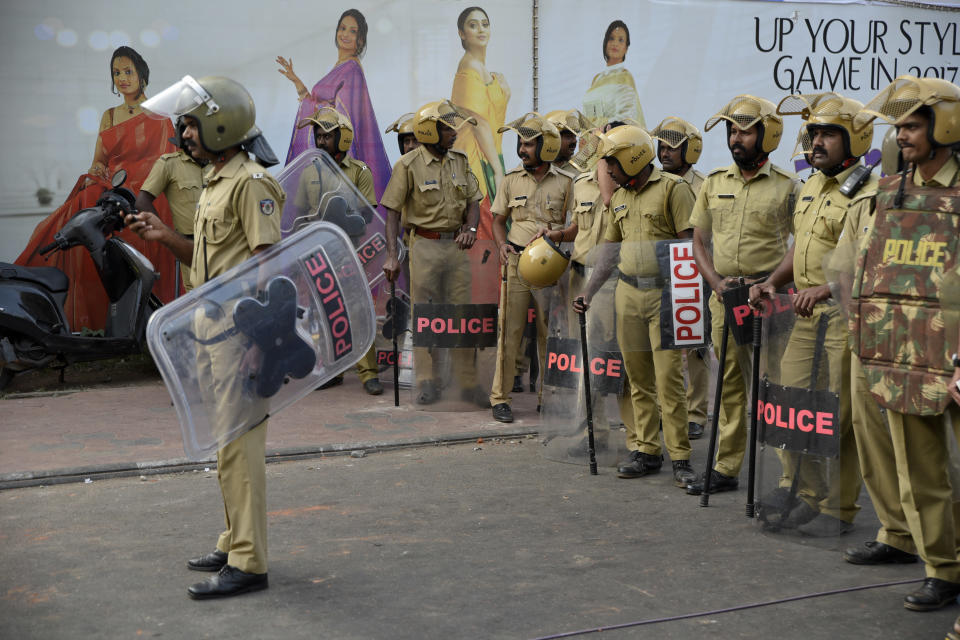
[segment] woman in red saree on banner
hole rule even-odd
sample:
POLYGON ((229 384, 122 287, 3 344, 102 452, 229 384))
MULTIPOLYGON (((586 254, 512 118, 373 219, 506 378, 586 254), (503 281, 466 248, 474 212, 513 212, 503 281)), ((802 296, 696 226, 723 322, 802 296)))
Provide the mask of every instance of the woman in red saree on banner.
POLYGON ((351 156, 365 163, 372 172, 375 193, 378 202, 390 177, 391 171, 367 88, 363 70, 359 61, 366 47, 367 35, 367 23, 362 13, 355 9, 349 9, 340 16, 335 35, 338 58, 335 67, 309 91, 293 70, 292 61, 279 56, 275 60, 281 67, 278 71, 293 83, 297 91, 300 101, 285 165, 302 152, 315 147, 308 127, 297 129, 296 124, 313 115, 319 107, 330 106, 347 116, 354 126, 355 134, 350 151, 351 156))
MULTIPOLYGON (((51 242, 56 232, 80 210, 94 206, 102 192, 111 187, 110 179, 120 169, 126 170, 127 178, 124 186, 137 193, 157 158, 176 149, 170 138, 175 134, 171 121, 149 118, 139 107, 146 98, 144 91, 149 79, 149 67, 138 52, 126 45, 114 50, 110 63, 112 91, 123 98, 121 105, 106 110, 101 119, 93 162, 88 172, 80 177, 64 203, 37 226, 16 263, 27 266, 54 266, 65 272, 71 283, 65 306, 66 316, 73 331, 85 328, 94 331, 104 329, 109 301, 89 254, 80 248, 55 252, 44 257, 37 254, 37 249, 51 242)), ((145 255, 161 275, 155 292, 165 303, 175 297, 175 262, 171 254, 158 245, 150 246, 129 230, 120 232, 124 240, 145 255)), ((173 224, 165 197, 161 196, 154 203, 164 224, 173 224)))

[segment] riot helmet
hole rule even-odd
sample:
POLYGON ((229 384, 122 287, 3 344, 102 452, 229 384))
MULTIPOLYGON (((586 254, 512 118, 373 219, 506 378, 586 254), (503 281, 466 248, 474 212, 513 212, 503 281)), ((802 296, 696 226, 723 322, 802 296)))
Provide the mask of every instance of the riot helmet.
POLYGON ((556 283, 566 269, 571 257, 544 234, 532 242, 524 248, 518 259, 517 266, 519 277, 532 288, 541 288, 551 286, 556 283))
POLYGON ((348 117, 331 107, 322 107, 312 115, 299 121, 297 125, 298 129, 308 126, 312 126, 315 139, 319 130, 328 133, 334 132, 334 147, 339 154, 345 153, 350 149, 354 136, 354 129, 348 117))
POLYGON ((467 116, 461 112, 448 100, 429 102, 421 107, 413 118, 413 132, 418 143, 430 145, 440 142, 440 133, 437 125, 441 123, 457 131, 466 123, 477 124, 475 118, 467 116))
POLYGON ((603 140, 602 157, 616 159, 626 175, 631 178, 638 176, 655 158, 655 154, 651 136, 642 128, 634 125, 621 125, 601 135, 603 140))
POLYGON ((398 133, 398 146, 402 156, 405 152, 405 143, 408 138, 416 139, 413 126, 415 113, 407 113, 402 115, 383 131, 387 133, 392 131, 398 133))
POLYGON ((908 75, 901 75, 881 91, 861 110, 855 119, 860 123, 867 122, 879 117, 893 125, 899 125, 908 116, 925 106, 929 107, 929 123, 927 136, 932 148, 951 146, 960 142, 960 87, 950 82, 937 78, 919 78, 908 75))
POLYGON ((559 154, 561 143, 560 133, 556 126, 535 112, 530 112, 498 129, 498 134, 511 130, 515 131, 518 135, 517 146, 518 153, 521 140, 527 142, 536 139, 536 157, 539 163, 546 163, 553 162, 559 154))
POLYGON ((782 120, 776 113, 775 105, 768 100, 750 95, 744 94, 735 97, 726 105, 706 122, 705 131, 709 131, 721 121, 726 121, 729 125, 734 125, 743 130, 749 129, 754 126, 758 126, 758 132, 756 150, 760 155, 767 155, 778 147, 783 130, 782 120))
POLYGON ((668 117, 659 123, 650 134, 651 138, 657 139, 661 144, 665 144, 672 149, 680 148, 683 162, 688 165, 694 165, 700 158, 702 151, 702 136, 699 130, 689 122, 677 117, 668 117))
POLYGON ((777 108, 777 113, 781 115, 800 115, 806 123, 800 130, 796 146, 791 157, 809 154, 812 149, 813 131, 820 127, 830 127, 840 131, 843 138, 846 158, 859 158, 869 151, 873 137, 873 122, 856 122, 856 116, 863 107, 862 103, 832 92, 816 94, 797 94, 788 96, 781 101, 777 108))

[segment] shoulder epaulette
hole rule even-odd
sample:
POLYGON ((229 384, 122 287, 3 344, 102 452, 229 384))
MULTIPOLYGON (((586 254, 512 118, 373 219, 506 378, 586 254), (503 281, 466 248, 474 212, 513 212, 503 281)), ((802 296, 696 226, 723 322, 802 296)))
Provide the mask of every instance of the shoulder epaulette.
POLYGON ((592 178, 592 172, 583 172, 576 176, 574 180, 575 182, 579 182, 583 180, 592 178))
POLYGON ((508 171, 507 172, 508 175, 511 174, 525 171, 522 165, 518 165, 518 166, 513 168, 508 171))
POLYGON ((399 162, 403 164, 403 166, 408 167, 418 158, 421 151, 422 147, 418 147, 403 155, 402 155, 399 162))
POLYGON ((570 179, 574 181, 577 177, 577 174, 574 173, 558 167, 554 167, 557 173, 570 179))
POLYGON ((853 197, 850 201, 848 206, 852 206, 857 203, 863 200, 868 199, 874 199, 877 194, 876 184, 874 188, 865 190, 860 192, 853 197))
POLYGON ((174 152, 162 154, 159 158, 160 159, 165 159, 163 160, 180 157, 179 156, 181 151, 176 151, 174 152))
POLYGON ((449 153, 462 156, 465 158, 468 158, 467 154, 463 151, 458 149, 449 149, 448 152, 449 153))
POLYGON ((776 165, 771 165, 771 169, 776 172, 785 177, 791 180, 797 181, 801 181, 800 176, 795 173, 791 172, 776 165))
POLYGON ((708 172, 707 176, 712 176, 719 173, 724 173, 728 171, 728 167, 718 167, 708 172))

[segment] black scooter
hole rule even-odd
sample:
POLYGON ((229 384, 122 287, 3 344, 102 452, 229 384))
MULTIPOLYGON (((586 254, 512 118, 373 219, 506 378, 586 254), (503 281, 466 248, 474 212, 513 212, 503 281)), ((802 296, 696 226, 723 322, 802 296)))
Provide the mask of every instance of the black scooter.
POLYGON ((142 351, 148 317, 161 303, 152 292, 158 274, 149 260, 134 248, 113 234, 123 228, 125 215, 136 212, 134 194, 123 186, 127 173, 121 169, 112 179, 113 188, 103 193, 94 207, 81 210, 54 235, 54 242, 39 249, 41 255, 82 245, 90 253, 110 302, 104 337, 86 336, 72 332, 64 313, 69 281, 65 273, 54 267, 26 267, 0 262, 0 389, 4 388, 16 373, 52 366, 61 368, 71 363, 112 358, 142 351))

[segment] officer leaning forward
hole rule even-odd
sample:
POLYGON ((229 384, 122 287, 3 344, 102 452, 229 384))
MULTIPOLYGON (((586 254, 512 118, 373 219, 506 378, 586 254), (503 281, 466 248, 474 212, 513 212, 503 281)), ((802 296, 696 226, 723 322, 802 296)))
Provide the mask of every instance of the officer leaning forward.
MULTIPOLYGON (((960 396, 954 383, 960 379, 960 360, 956 355, 960 341, 960 278, 957 257, 960 216, 960 163, 955 151, 960 139, 960 87, 941 79, 900 76, 868 103, 860 115, 868 120, 878 116, 895 125, 905 167, 902 174, 881 178, 876 198, 873 228, 863 240, 853 281, 851 319, 854 349, 863 366, 867 388, 887 412, 903 511, 927 575, 922 586, 905 597, 904 607, 917 611, 934 610, 954 601, 960 591, 960 510, 950 478, 951 442, 960 430, 960 396)), ((864 458, 864 468, 875 462, 864 458)))
MULTIPOLYGON (((135 205, 138 210, 156 213, 153 203, 154 199, 162 194, 166 197, 171 211, 174 229, 192 241, 193 233, 193 221, 199 196, 203 186, 203 168, 207 162, 195 158, 185 145, 182 136, 184 125, 182 120, 178 120, 175 142, 179 148, 176 152, 162 155, 156 160, 141 188, 140 192, 137 196, 135 205)), ((180 271, 185 290, 189 292, 192 288, 189 263, 180 262, 180 271)))
POLYGON ((690 237, 691 227, 689 216, 695 199, 690 186, 679 176, 662 172, 653 165, 655 154, 651 137, 641 127, 624 125, 612 129, 604 135, 603 155, 612 178, 619 185, 610 202, 610 220, 605 235, 606 249, 580 298, 575 301, 576 310, 584 312, 616 263, 620 274, 615 294, 616 332, 629 382, 635 420, 627 426, 627 447, 630 451, 629 459, 618 466, 619 478, 635 478, 658 472, 662 465, 659 429, 661 414, 664 439, 671 458, 676 486, 685 487, 696 478, 689 461, 691 449, 687 431, 687 414, 683 388, 682 361, 679 351, 660 348, 660 310, 663 283, 661 279, 655 249, 656 241, 690 237))
MULTIPOLYGON (((353 141, 354 133, 353 125, 347 117, 330 107, 323 107, 297 124, 297 128, 312 126, 316 147, 327 152, 337 163, 340 169, 372 207, 376 207, 377 203, 373 183, 372 174, 366 164, 352 157, 347 153, 353 141)), ((379 380, 375 344, 370 349, 356 365, 356 370, 366 392, 371 395, 379 395, 383 393, 383 386, 379 380)), ((309 184, 302 184, 309 181, 313 172, 305 171, 301 176, 301 184, 297 191, 296 200, 297 209, 303 211, 316 211, 322 194, 318 188, 311 189, 309 184)), ((340 373, 319 388, 323 389, 342 384, 344 375, 340 373)))
MULTIPOLYGON (((691 187, 695 198, 705 179, 704 175, 693 167, 702 154, 702 137, 698 129, 688 122, 678 117, 667 117, 651 133, 651 137, 658 141, 657 156, 664 171, 681 176, 691 187)), ((688 435, 691 440, 702 437, 708 414, 709 402, 708 396, 710 375, 709 352, 707 346, 699 349, 687 349, 683 351, 688 380, 686 391, 688 418, 688 435)))
MULTIPOLYGON (((248 92, 237 82, 223 77, 186 78, 142 106, 161 115, 182 115, 184 145, 194 157, 209 161, 211 165, 194 217, 194 242, 162 224, 155 215, 146 211, 127 217, 128 226, 146 240, 161 242, 190 268, 194 287, 216 277, 280 240, 280 214, 286 198, 278 182, 263 169, 278 162, 255 124, 255 106, 248 92), (250 160, 248 152, 258 159, 250 160)), ((189 569, 219 573, 188 588, 188 595, 195 599, 224 597, 267 588, 267 556, 265 450, 267 419, 217 450, 217 473, 225 508, 226 530, 220 534, 214 552, 187 561, 189 569)), ((248 417, 235 415, 236 398, 242 395, 243 369, 256 367, 254 351, 241 348, 228 340, 201 349, 197 355, 200 384, 217 384, 217 404, 211 420, 225 433, 248 417)))
POLYGON ((783 468, 775 494, 763 497, 763 503, 780 504, 791 495, 791 486, 796 486, 800 500, 781 523, 783 528, 796 528, 801 534, 822 537, 841 535, 852 529, 852 522, 859 508, 856 502, 861 486, 856 445, 851 421, 850 352, 845 317, 833 298, 823 267, 825 257, 837 247, 851 200, 859 190, 876 191, 877 178, 864 173, 861 157, 870 149, 873 136, 873 124, 855 125, 854 120, 863 105, 859 102, 833 93, 788 96, 779 104, 778 113, 783 115, 798 114, 804 117, 795 154, 803 153, 816 171, 801 189, 794 214, 795 243, 767 281, 751 288, 750 299, 756 307, 763 296, 770 296, 792 281, 798 289, 792 303, 797 317, 782 358, 781 383, 787 386, 812 389, 811 366, 820 350, 829 364, 830 389, 840 394, 838 459, 828 459, 786 451, 778 451, 783 468), (865 179, 854 191, 842 188, 854 172, 865 179))
MULTIPOLYGON (((459 128, 468 120, 448 101, 426 103, 414 117, 414 134, 420 146, 403 155, 395 165, 381 203, 388 211, 387 228, 388 257, 383 267, 386 277, 393 283, 402 269, 397 259, 396 242, 402 210, 409 230, 409 252, 411 299, 413 303, 466 303, 470 301, 471 285, 470 261, 465 251, 475 244, 481 195, 465 154, 452 149, 459 128)), ((433 358, 428 347, 414 347, 414 360, 417 404, 428 405, 437 401, 442 385, 440 363, 433 358)), ((488 400, 476 380, 476 370, 472 349, 452 349, 452 365, 463 399, 485 407, 488 400)))
MULTIPOLYGON (((516 356, 526 324, 527 308, 533 298, 535 308, 538 340, 539 371, 545 371, 546 331, 545 310, 541 309, 532 295, 530 286, 519 278, 517 267, 519 254, 541 229, 563 229, 571 205, 573 176, 552 166, 560 149, 561 137, 555 126, 536 113, 530 113, 501 128, 499 132, 514 130, 518 133, 517 152, 522 164, 507 173, 497 192, 491 211, 494 215, 493 232, 505 273, 502 283, 496 368, 490 396, 493 418, 501 422, 512 422, 511 393, 516 367, 516 356), (511 224, 508 234, 506 225, 509 219, 511 224)), ((538 405, 543 396, 538 394, 538 405)))
MULTIPOLYGON (((740 94, 705 123, 708 131, 722 121, 726 124, 727 141, 734 163, 710 172, 698 193, 691 218, 694 229, 694 254, 699 270, 716 295, 710 298, 714 349, 719 354, 724 319, 723 296, 726 290, 744 283, 755 283, 770 274, 780 263, 786 253, 788 237, 792 233, 791 218, 800 184, 799 177, 770 163, 769 154, 777 148, 782 134, 782 120, 775 112, 775 105, 766 99, 740 94)), ((716 462, 711 474, 711 492, 736 490, 746 446, 747 386, 752 366, 750 345, 737 346, 731 334, 728 340, 721 401, 716 462)), ((688 493, 697 494, 703 489, 699 482, 690 487, 688 493)))

